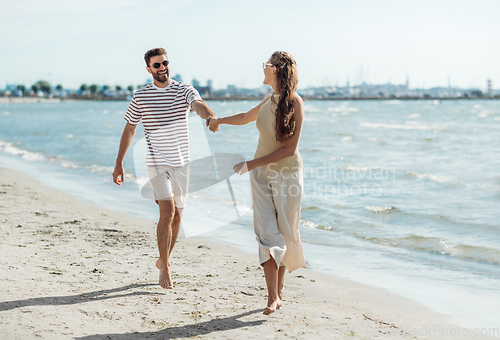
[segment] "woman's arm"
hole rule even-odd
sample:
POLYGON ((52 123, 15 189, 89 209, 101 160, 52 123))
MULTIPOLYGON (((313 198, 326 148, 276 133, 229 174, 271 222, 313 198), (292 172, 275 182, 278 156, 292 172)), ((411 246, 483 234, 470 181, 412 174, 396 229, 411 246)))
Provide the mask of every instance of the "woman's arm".
POLYGON ((270 98, 271 94, 269 94, 261 103, 247 112, 243 113, 236 114, 231 116, 213 119, 214 118, 210 119, 210 130, 215 132, 218 128, 220 124, 239 125, 243 125, 247 124, 256 120, 259 111, 262 105, 267 102, 270 98))
POLYGON ((293 155, 298 146, 304 115, 303 102, 299 95, 295 93, 293 105, 295 124, 295 130, 293 135, 287 139, 282 147, 267 155, 253 160, 236 164, 233 168, 236 173, 242 174, 255 168, 260 166, 264 166, 271 163, 274 163, 280 160, 293 155))

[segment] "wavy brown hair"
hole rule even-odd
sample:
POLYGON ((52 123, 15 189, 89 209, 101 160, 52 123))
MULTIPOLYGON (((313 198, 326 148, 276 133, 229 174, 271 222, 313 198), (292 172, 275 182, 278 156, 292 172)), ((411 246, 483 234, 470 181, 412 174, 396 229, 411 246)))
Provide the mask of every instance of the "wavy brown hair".
POLYGON ((144 58, 145 61, 147 66, 150 67, 149 63, 151 58, 155 56, 163 55, 167 56, 167 53, 165 49, 163 48, 154 48, 149 50, 145 53, 144 58))
POLYGON ((277 104, 272 97, 272 102, 278 106, 275 113, 276 117, 275 132, 276 140, 281 142, 285 141, 295 133, 295 121, 293 113, 293 96, 297 89, 298 79, 298 73, 296 63, 292 56, 288 52, 278 51, 273 53, 270 59, 270 63, 276 67, 277 75, 277 86, 278 84, 280 98, 277 104))

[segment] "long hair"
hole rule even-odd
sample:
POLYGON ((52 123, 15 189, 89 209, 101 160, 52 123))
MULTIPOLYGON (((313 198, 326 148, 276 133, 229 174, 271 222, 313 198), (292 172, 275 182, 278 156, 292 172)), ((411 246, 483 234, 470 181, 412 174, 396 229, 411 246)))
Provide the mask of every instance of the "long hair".
POLYGON ((276 117, 275 132, 276 140, 282 142, 286 141, 289 137, 293 135, 295 131, 295 121, 293 113, 293 96, 296 91, 298 82, 298 73, 296 63, 292 56, 288 52, 278 51, 273 53, 270 59, 270 63, 276 67, 277 75, 276 81, 279 89, 280 95, 279 101, 277 104, 272 97, 272 102, 278 106, 275 113, 276 117))

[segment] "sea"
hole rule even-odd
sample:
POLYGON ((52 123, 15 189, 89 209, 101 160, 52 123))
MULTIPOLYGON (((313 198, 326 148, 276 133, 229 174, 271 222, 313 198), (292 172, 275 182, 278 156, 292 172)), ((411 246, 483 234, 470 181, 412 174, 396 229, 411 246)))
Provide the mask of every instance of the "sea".
MULTIPOLYGON (((305 117, 299 145, 304 164, 304 188, 300 226, 307 262, 310 268, 371 286, 381 288, 414 300, 437 312, 448 315, 454 324, 473 329, 500 328, 500 100, 389 100, 317 101, 305 101, 305 117)), ((0 103, 0 164, 28 174, 48 186, 73 194, 81 201, 156 221, 158 217, 158 209, 147 189, 148 181, 144 160, 145 144, 141 124, 125 160, 125 182, 120 187, 112 182, 112 174, 128 105, 128 101, 65 101, 53 103, 0 103)), ((248 174, 236 175, 231 170, 233 165, 243 159, 252 159, 258 142, 258 132, 253 122, 244 126, 222 125, 219 132, 211 133, 203 120, 191 112, 189 122, 192 184, 182 224, 184 238, 195 236, 216 240, 256 254, 257 245, 253 231, 251 201, 248 174)), ((219 117, 250 110, 258 101, 206 101, 219 117)))

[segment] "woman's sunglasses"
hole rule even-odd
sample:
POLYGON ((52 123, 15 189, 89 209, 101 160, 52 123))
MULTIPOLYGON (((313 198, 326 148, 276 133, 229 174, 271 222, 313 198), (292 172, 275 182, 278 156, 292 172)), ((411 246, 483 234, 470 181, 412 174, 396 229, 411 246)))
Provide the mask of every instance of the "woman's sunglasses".
POLYGON ((153 63, 152 65, 155 69, 159 69, 160 67, 160 65, 162 65, 166 67, 168 66, 169 62, 170 61, 166 60, 164 61, 160 64, 161 63, 153 63))

